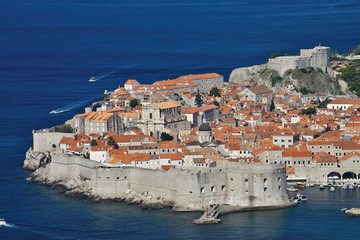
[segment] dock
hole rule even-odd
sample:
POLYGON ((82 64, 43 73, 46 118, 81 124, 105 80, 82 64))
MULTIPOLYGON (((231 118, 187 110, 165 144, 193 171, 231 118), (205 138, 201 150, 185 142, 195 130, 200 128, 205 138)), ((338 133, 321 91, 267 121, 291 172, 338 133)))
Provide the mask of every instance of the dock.
POLYGON ((206 207, 204 214, 198 219, 196 219, 192 222, 195 224, 217 224, 221 222, 221 219, 218 219, 219 213, 220 213, 219 208, 219 204, 215 204, 217 205, 211 205, 208 207, 206 207))

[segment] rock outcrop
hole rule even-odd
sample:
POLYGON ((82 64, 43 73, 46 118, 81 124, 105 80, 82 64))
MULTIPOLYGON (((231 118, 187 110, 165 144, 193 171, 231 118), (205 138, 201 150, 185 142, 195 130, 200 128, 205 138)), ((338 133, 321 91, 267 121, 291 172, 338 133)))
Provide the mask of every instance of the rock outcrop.
POLYGON ((249 67, 237 68, 232 71, 230 75, 229 82, 234 83, 239 83, 250 86, 261 85, 265 85, 274 91, 282 90, 291 93, 306 91, 310 94, 331 95, 336 95, 344 93, 340 90, 346 90, 347 88, 344 83, 340 86, 339 82, 328 74, 323 72, 319 69, 310 68, 289 70, 281 77, 277 71, 268 68, 267 64, 263 64, 261 65, 256 65, 249 67))
POLYGON ((30 148, 26 153, 26 157, 24 161, 23 166, 24 169, 33 171, 37 170, 40 166, 45 165, 50 162, 51 162, 51 153, 49 152, 43 153, 45 152, 38 152, 34 151, 30 148))

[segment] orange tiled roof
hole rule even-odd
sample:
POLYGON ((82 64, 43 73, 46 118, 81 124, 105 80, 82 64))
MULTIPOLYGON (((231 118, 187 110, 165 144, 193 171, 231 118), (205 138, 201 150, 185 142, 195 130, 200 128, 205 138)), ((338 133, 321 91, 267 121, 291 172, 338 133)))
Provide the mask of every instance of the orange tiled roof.
POLYGON ((179 102, 172 100, 170 101, 158 103, 155 103, 155 105, 161 109, 164 109, 177 107, 181 107, 181 104, 179 102))

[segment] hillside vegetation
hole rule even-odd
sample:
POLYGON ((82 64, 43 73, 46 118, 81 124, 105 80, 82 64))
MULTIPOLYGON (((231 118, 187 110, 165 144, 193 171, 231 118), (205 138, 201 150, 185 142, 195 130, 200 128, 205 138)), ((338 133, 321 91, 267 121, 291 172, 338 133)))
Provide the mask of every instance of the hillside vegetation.
MULTIPOLYGON (((355 93, 359 98, 360 96, 360 60, 352 60, 354 61, 350 61, 346 67, 340 70, 341 75, 338 75, 338 78, 344 80, 348 85, 350 91, 355 93)), ((360 51, 360 44, 357 49, 360 51)))

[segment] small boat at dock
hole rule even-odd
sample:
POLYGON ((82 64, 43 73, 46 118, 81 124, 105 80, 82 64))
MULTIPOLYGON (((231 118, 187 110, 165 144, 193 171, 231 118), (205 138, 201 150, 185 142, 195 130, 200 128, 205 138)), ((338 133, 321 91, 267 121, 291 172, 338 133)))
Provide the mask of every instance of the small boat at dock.
POLYGON ((287 188, 287 191, 292 192, 296 192, 299 190, 295 187, 291 186, 287 188))
POLYGON ((319 189, 322 190, 323 190, 327 187, 326 186, 325 187, 322 183, 320 186, 319 184, 319 189))

